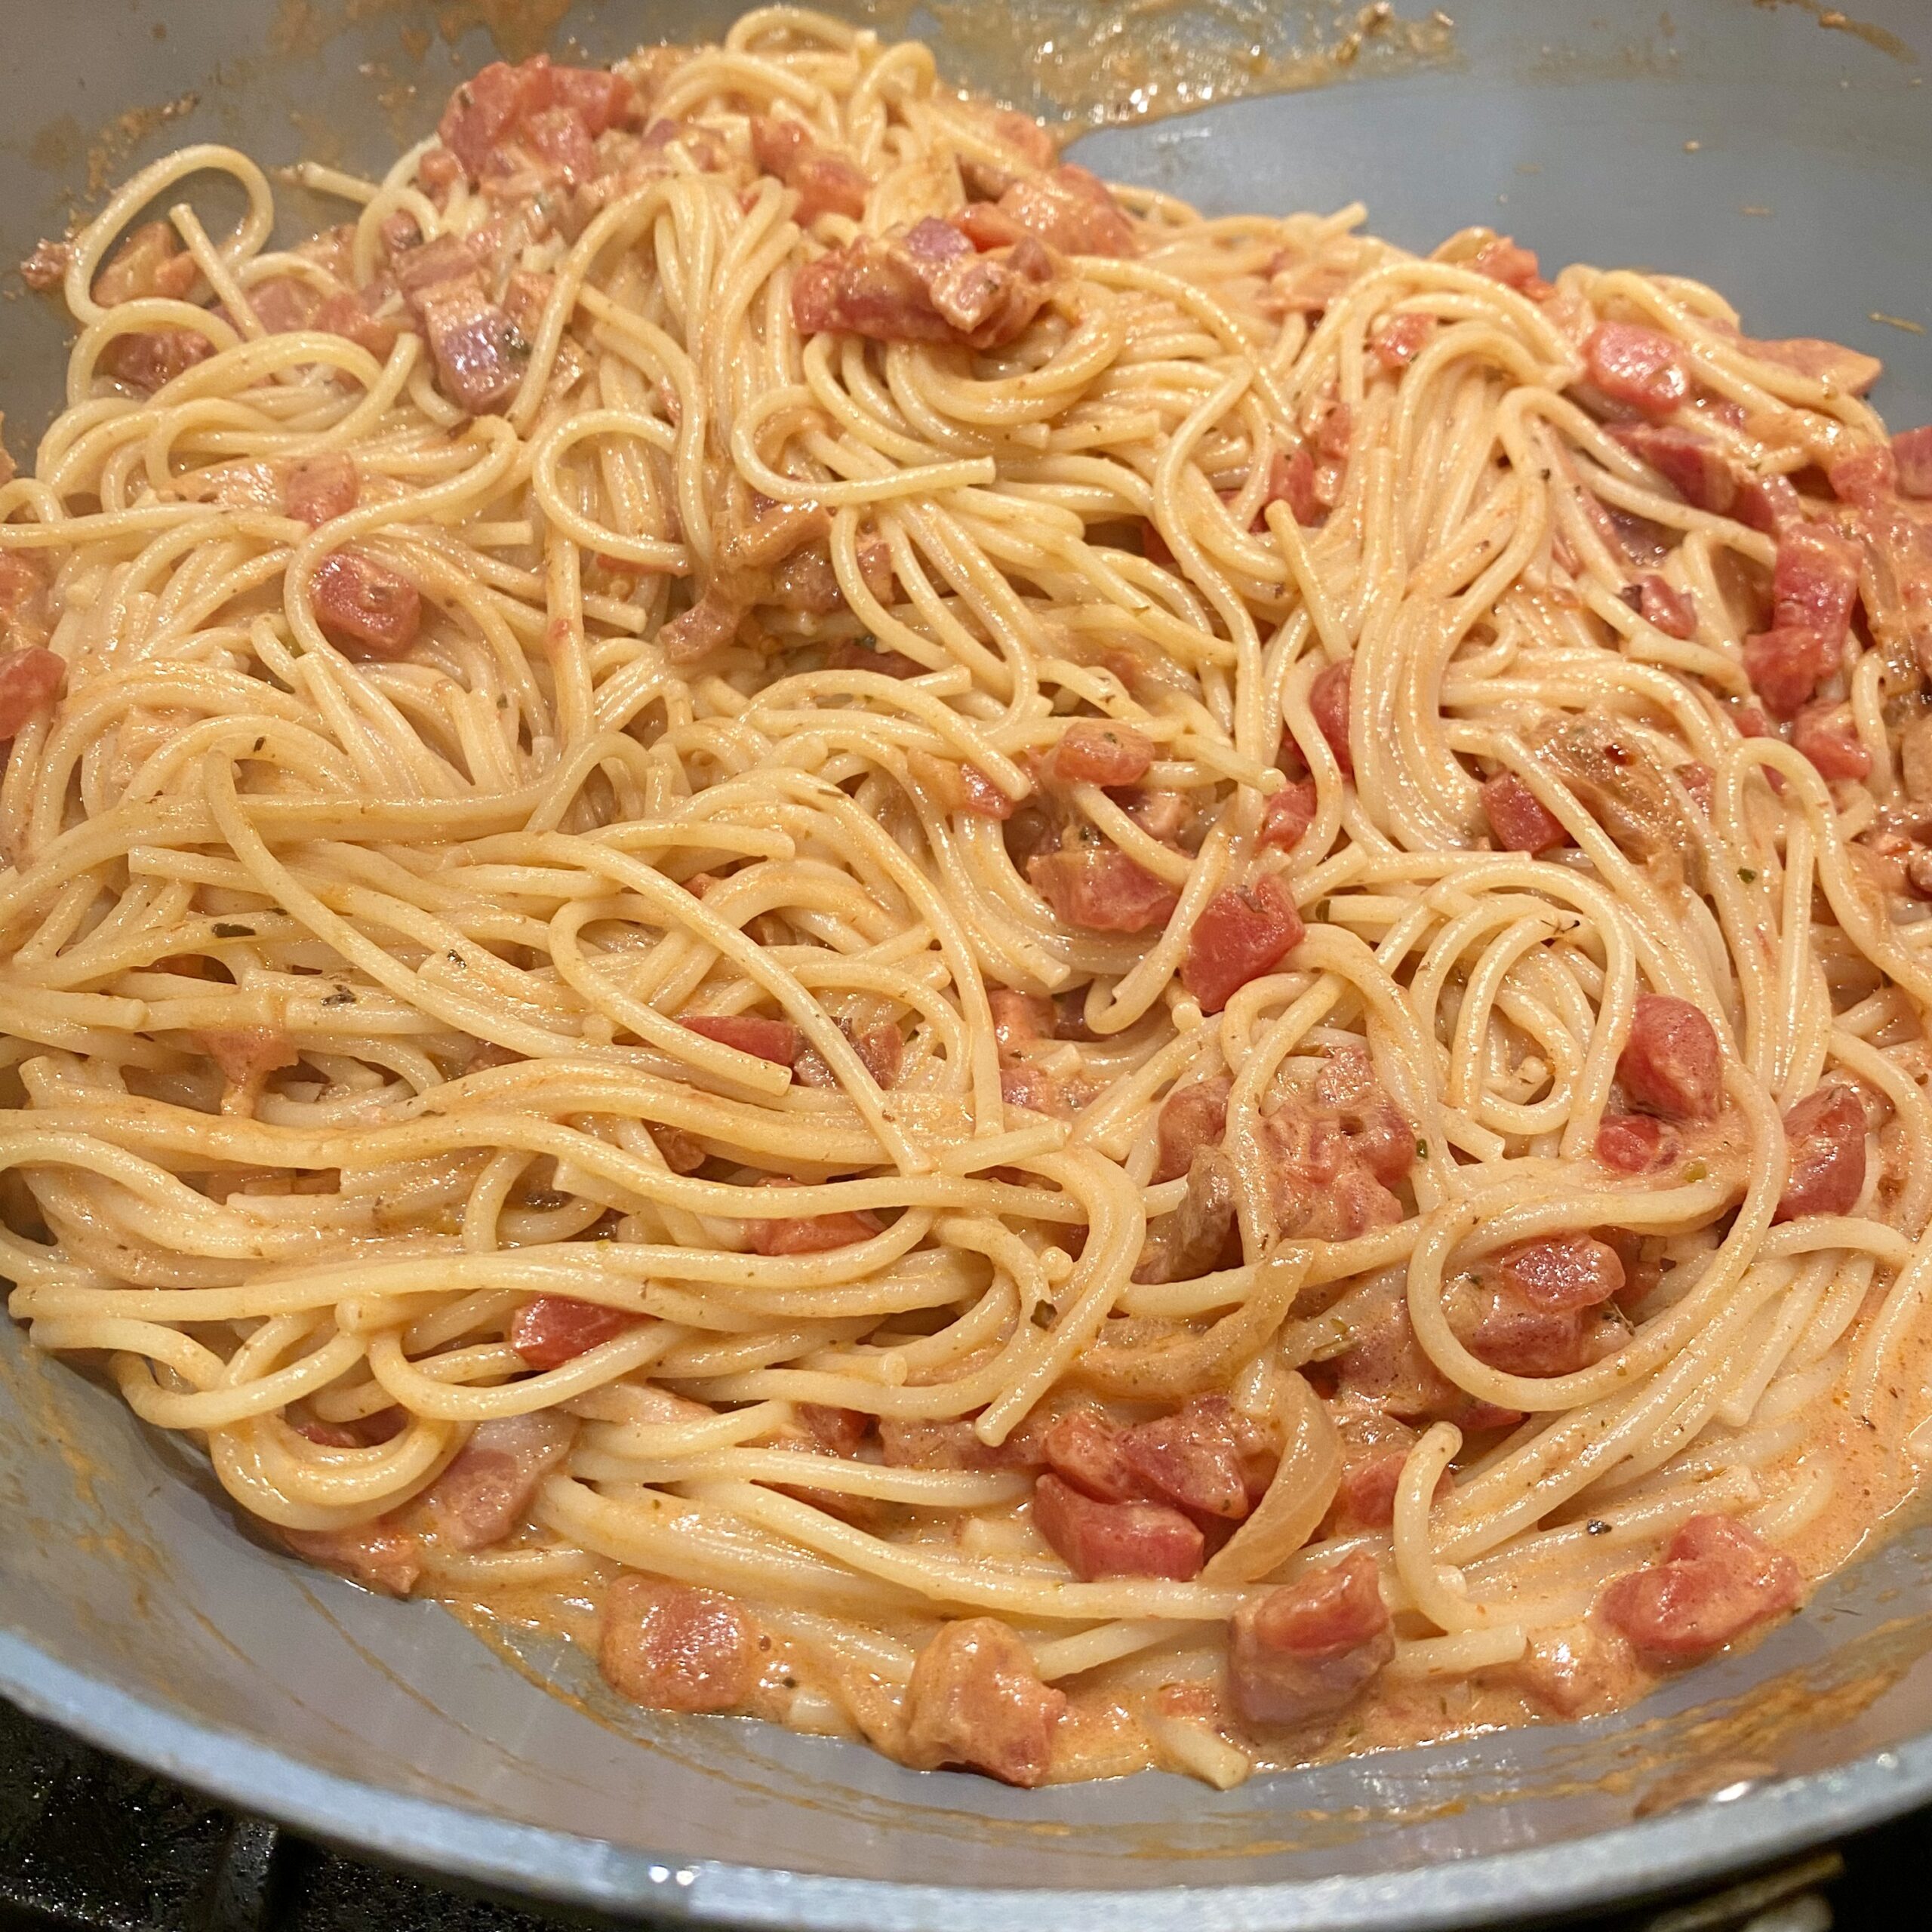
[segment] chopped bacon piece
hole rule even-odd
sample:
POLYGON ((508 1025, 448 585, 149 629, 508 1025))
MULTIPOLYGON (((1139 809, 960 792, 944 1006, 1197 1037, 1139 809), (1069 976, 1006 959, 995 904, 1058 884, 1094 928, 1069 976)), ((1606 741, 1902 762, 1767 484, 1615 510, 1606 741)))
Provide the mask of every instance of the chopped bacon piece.
POLYGON ((1540 1238, 1520 1243, 1498 1254, 1490 1265, 1497 1281, 1524 1301, 1539 1309, 1559 1311, 1594 1306, 1613 1298, 1625 1285, 1625 1269, 1616 1250, 1602 1241, 1583 1235, 1540 1238))
POLYGON ((1094 1407, 1084 1405, 1067 1411, 1054 1421, 1042 1438, 1042 1452, 1046 1463, 1056 1476, 1094 1501, 1115 1503, 1149 1500, 1146 1488, 1127 1459, 1124 1447, 1125 1433, 1094 1407))
POLYGON ((393 1405, 343 1423, 329 1423, 312 1418, 287 1417, 290 1426, 306 1438, 320 1445, 336 1447, 366 1447, 385 1443, 401 1433, 408 1423, 408 1414, 401 1407, 393 1405))
POLYGON ((72 261, 74 251, 72 240, 38 239, 32 252, 20 265, 20 272, 28 286, 41 292, 60 286, 72 261))
POLYGON ((835 213, 857 221, 863 217, 872 183, 851 161, 820 149, 802 122, 788 118, 753 115, 751 123, 752 149, 756 167, 800 193, 795 219, 808 227, 825 213, 835 213))
POLYGON ((203 1029, 192 1035, 199 1049, 217 1063, 228 1086, 238 1089, 257 1089, 271 1072, 298 1064, 301 1054, 288 1036, 268 1027, 203 1029))
MULTIPOLYGON (((1932 499, 1932 423, 1894 434, 1890 441, 1890 451, 1894 464, 1897 491, 1902 495, 1918 500, 1932 499)), ((1833 472, 1834 488, 1837 487, 1835 467, 1833 472)))
POLYGON ((795 1405, 795 1416, 820 1447, 839 1455, 850 1455, 869 1431, 872 1419, 861 1411, 802 1401, 795 1405))
MULTIPOLYGON (((1835 495, 1844 503, 1866 508, 1881 505, 1898 488, 1899 471, 1893 445, 1880 443, 1863 445, 1832 459, 1827 468, 1828 481, 1835 495)), ((1902 433, 1907 437, 1919 437, 1926 432, 1916 430, 1902 433)))
POLYGON ((598 158, 589 132, 580 115, 568 107, 551 107, 527 116, 519 130, 520 142, 533 158, 546 165, 567 186, 593 180, 599 171, 598 158))
POLYGON ((1845 641, 1858 587, 1860 553, 1857 546, 1825 524, 1804 521, 1786 528, 1780 535, 1773 586, 1775 626, 1810 631, 1820 637, 1826 649, 1834 654, 1845 641))
POLYGON ((503 307, 520 334, 528 341, 535 339, 557 281, 555 275, 518 269, 511 272, 505 292, 503 307))
POLYGON ((1268 798, 1264 810, 1258 843, 1261 848, 1294 849, 1312 823, 1318 811, 1318 790, 1313 780, 1288 780, 1268 798))
POLYGON ((187 254, 171 223, 156 220, 131 231, 97 275, 93 290, 94 299, 104 307, 114 307, 130 301, 158 297, 183 300, 200 272, 192 257, 187 254))
POLYGON ((1130 726, 1081 719, 1067 726, 1046 761, 1053 779, 1064 784, 1091 783, 1104 787, 1134 785, 1144 777, 1153 758, 1155 746, 1143 734, 1130 726))
POLYGON ((472 416, 489 414, 505 408, 516 393, 528 355, 528 346, 503 309, 488 298, 477 281, 457 281, 438 283, 414 298, 445 393, 472 416))
POLYGON ((1599 1161, 1614 1171, 1631 1174, 1652 1172, 1675 1163, 1680 1145, 1674 1132, 1652 1115, 1612 1113, 1601 1118, 1594 1148, 1599 1161))
POLYGON ((394 348, 400 331, 394 321, 377 316, 370 300, 371 291, 342 291, 327 297, 312 317, 310 325, 318 332, 338 334, 357 344, 380 360, 386 360, 394 348))
POLYGON ((1883 364, 1877 358, 1835 343, 1815 338, 1761 340, 1740 337, 1737 346, 1747 354, 1792 369, 1839 391, 1854 395, 1863 395, 1883 373, 1883 364))
POLYGON ((1146 1576, 1188 1581, 1198 1574, 1205 1558, 1205 1543, 1201 1529, 1179 1509, 1161 1503, 1143 1502, 1105 1503, 1095 1500, 1049 1472, 1037 1478, 1032 1512, 1034 1523, 1046 1540, 1081 1581, 1110 1576, 1146 1576))
POLYGON ((66 661, 55 652, 37 646, 12 651, 0 656, 0 740, 12 740, 32 720, 51 709, 65 690, 67 672, 66 661))
POLYGON ((1053 269, 1042 248, 1029 238, 1014 245, 1003 259, 979 254, 957 227, 928 216, 897 237, 864 236, 800 268, 792 283, 792 318, 801 334, 839 331, 887 342, 928 341, 986 349, 1004 346, 1022 334, 1045 300, 1053 269))
POLYGON ((1613 321, 1600 323, 1584 343, 1584 356, 1591 382, 1608 398, 1653 417, 1668 417, 1689 398, 1690 381, 1675 340, 1658 330, 1633 323, 1613 321))
POLYGON ((998 212, 1051 246, 1067 254, 1120 257, 1137 252, 1134 226, 1100 180, 1086 169, 1069 164, 1019 179, 999 198, 998 212))
POLYGON ((1331 748, 1343 774, 1352 777, 1354 772, 1350 737, 1352 660, 1329 664, 1315 678, 1309 693, 1309 703, 1315 724, 1331 748))
POLYGON ((1312 1093, 1313 1106, 1346 1136, 1351 1151, 1380 1183, 1392 1187, 1408 1174, 1417 1156, 1414 1129, 1381 1084, 1367 1049, 1358 1044, 1331 1050, 1317 1076, 1312 1093))
POLYGON ((1423 1350, 1414 1330, 1399 1272, 1370 1279, 1349 1312, 1348 1347, 1331 1364, 1340 1396, 1349 1398, 1349 1407, 1364 1406, 1408 1422, 1441 1420, 1454 1422, 1467 1432, 1506 1426, 1521 1420, 1520 1415, 1472 1398, 1441 1374, 1423 1350))
MULTIPOLYGON (((838 1211, 814 1217, 758 1220, 751 1223, 749 1229, 753 1250, 761 1255, 772 1257, 822 1253, 864 1241, 880 1232, 883 1224, 873 1212, 864 1211, 838 1211)), ((764 1186, 781 1186, 790 1183, 768 1181, 764 1186)))
POLYGON ((697 1172, 707 1157, 703 1145, 691 1136, 675 1128, 661 1123, 647 1123, 647 1130, 666 1165, 674 1174, 687 1174, 697 1172))
POLYGON ((1164 1103, 1157 1119, 1158 1158, 1151 1179, 1156 1185, 1187 1174, 1196 1153, 1204 1147, 1219 1146, 1225 1134, 1227 1104, 1232 1084, 1230 1077, 1224 1074, 1175 1088, 1164 1103))
POLYGON ((1244 1257, 1243 1243, 1235 1215, 1231 1163, 1217 1148, 1199 1148, 1188 1169, 1186 1191, 1180 1206, 1151 1220, 1133 1278, 1138 1283, 1155 1283, 1192 1279, 1211 1269, 1239 1266, 1244 1257))
POLYGON ((422 601, 416 586, 398 573, 358 551, 344 550, 326 557, 315 569, 311 585, 316 620, 340 648, 359 647, 356 654, 388 660, 401 657, 414 645, 421 626, 422 601))
POLYGON ((1506 771, 1492 776, 1481 788, 1481 802, 1491 832, 1499 849, 1537 855, 1568 843, 1568 835, 1556 818, 1516 774, 1506 771))
POLYGON ((1135 933, 1166 924, 1179 900, 1174 891, 1109 843, 1084 843, 1032 858, 1026 866, 1029 878, 1063 922, 1091 931, 1135 933))
POLYGON ((1208 902, 1195 922, 1180 969, 1181 982, 1207 1013, 1220 1012, 1239 988, 1272 970, 1305 937, 1306 928, 1293 900, 1272 876, 1264 875, 1253 887, 1225 889, 1208 902))
POLYGON ((980 1438, 971 1418, 956 1417, 940 1420, 905 1420, 884 1417, 878 1422, 882 1460, 886 1466, 958 1471, 983 1472, 1035 1469, 1041 1466, 1041 1433, 1025 1423, 998 1445, 988 1444, 980 1438))
POLYGON ((685 612, 663 625, 657 638, 672 664, 681 666, 697 661, 733 640, 744 613, 714 586, 706 589, 699 599, 685 612))
POLYGON ((1525 1377, 1561 1377, 1586 1368, 1623 1345, 1629 1331, 1618 1312, 1595 1307, 1548 1307, 1534 1304, 1505 1286, 1458 1281, 1444 1300, 1451 1328, 1465 1347, 1479 1360, 1502 1372, 1525 1377))
POLYGON ((1139 1424, 1122 1433, 1121 1454, 1140 1495, 1168 1501, 1195 1515, 1238 1521, 1247 1516, 1266 1491, 1278 1457, 1260 1429, 1222 1395, 1196 1396, 1176 1414, 1139 1424))
POLYGON ((606 1593, 599 1641, 599 1669, 614 1690, 647 1708, 690 1713, 730 1712, 744 1706, 755 1690, 761 1665, 758 1632, 749 1614, 729 1595, 625 1571, 612 1583, 606 1593))
POLYGON ((1259 1725, 1294 1724, 1340 1709, 1351 1701, 1395 1654, 1390 1616, 1381 1595, 1379 1572, 1373 1558, 1358 1552, 1336 1564, 1319 1568, 1238 1608, 1230 1625, 1228 1675, 1235 1708, 1244 1723, 1259 1725))
POLYGON ((1780 1223, 1810 1214, 1844 1214, 1855 1206, 1864 1186, 1866 1164, 1866 1119, 1857 1094, 1848 1085, 1835 1084, 1820 1088, 1790 1109, 1783 1118, 1789 1152, 1788 1178, 1773 1220, 1780 1223))
POLYGON ((1677 589, 1658 573, 1646 573, 1634 586, 1627 586, 1623 595, 1645 621, 1669 635, 1683 640, 1694 636, 1697 627, 1696 605, 1688 593, 1677 589))
POLYGON ((1055 1730, 1068 1708, 1066 1694, 1041 1682, 1027 1645, 1008 1625, 989 1616, 945 1623, 918 1654, 906 1694, 905 1762, 919 1770, 963 1764, 1024 1789, 1042 1783, 1051 1766, 1055 1730))
POLYGON ((1265 1118, 1262 1124, 1271 1203, 1278 1235, 1286 1239, 1351 1240, 1376 1228, 1395 1225, 1404 1218, 1400 1201, 1354 1151, 1343 1128, 1291 1100, 1265 1118))
POLYGON ((1610 432, 1628 449, 1657 471, 1690 506, 1718 515, 1731 515, 1737 498, 1738 478, 1721 449, 1700 431, 1685 427, 1642 423, 1614 426, 1610 432))
POLYGON ((1051 1036, 1053 1024, 1052 1004, 1043 997, 1026 995, 1010 989, 995 988, 988 993, 1001 1063, 1051 1036))
POLYGON ((566 1457, 575 1433, 574 1420, 550 1411, 486 1420, 477 1426, 464 1446, 423 1498, 440 1542, 459 1551, 476 1551, 502 1542, 522 1523, 543 1476, 566 1457))
POLYGON ((1371 345, 1374 354, 1385 368, 1394 372, 1404 368, 1419 353, 1434 331, 1436 318, 1426 313, 1410 312, 1392 316, 1377 334, 1371 345))
POLYGON ((678 1023, 704 1038, 777 1065, 795 1066, 804 1048, 804 1034, 793 1023, 751 1014, 695 1015, 683 1017, 678 1023))
POLYGON ((1770 1548, 1750 1529, 1724 1516, 1703 1515, 1692 1517, 1676 1531, 1660 1563, 1619 1576, 1606 1586, 1597 1600, 1604 1620, 1651 1662, 1671 1665, 1698 1660, 1733 1641, 1754 1626, 1795 1607, 1801 1594, 1802 1577, 1791 1558, 1770 1548))
POLYGON ((1352 445, 1353 423, 1352 409, 1346 404, 1336 401, 1326 410, 1315 431, 1315 447, 1324 458, 1331 462, 1346 462, 1352 445))
POLYGON ((1515 243, 1512 238, 1500 235, 1484 245, 1470 261, 1469 266, 1477 272, 1519 291, 1532 300, 1542 301, 1555 292, 1551 285, 1541 277, 1537 254, 1515 243))
POLYGON ((552 1369, 632 1331, 647 1317, 568 1297, 540 1294, 525 1303, 512 1317, 505 1337, 511 1347, 533 1370, 552 1369))
POLYGON ((1271 503, 1286 503, 1297 525, 1307 528, 1321 522, 1327 510, 1318 493, 1316 466, 1307 448, 1299 446, 1292 453, 1276 450, 1271 460, 1269 485, 1260 508, 1263 512, 1271 503))
POLYGON ((315 1531, 283 1529, 280 1533, 285 1544, 306 1561, 345 1575, 374 1592, 398 1598, 408 1596, 420 1576, 422 1567, 420 1540, 381 1518, 374 1522, 356 1529, 315 1531))
POLYGON ((288 515, 313 528, 347 513, 355 506, 359 494, 359 476, 355 461, 345 453, 335 452, 291 461, 283 468, 281 479, 283 499, 288 515))
POLYGON ((552 99, 549 63, 530 61, 514 67, 500 61, 491 63, 454 90, 438 125, 438 135, 445 147, 456 155, 472 180, 483 174, 496 148, 511 136, 524 115, 546 107, 552 99))
POLYGON ((100 364, 112 377, 144 393, 152 393, 216 353, 214 346, 205 335, 185 328, 134 331, 115 336, 103 349, 100 364))
POLYGON ((1744 667, 1753 690, 1767 711, 1782 719, 1793 717, 1810 700, 1819 682, 1837 668, 1837 654, 1815 630, 1780 626, 1746 638, 1744 647, 1744 667))
POLYGON ((877 1085, 884 1089, 895 1084, 903 1062, 905 1039, 896 1025, 884 1022, 859 1034, 853 1043, 857 1054, 877 1085))
MULTIPOLYGON (((1407 1457, 1420 1438, 1417 1431, 1393 1417, 1351 1403, 1343 1405, 1336 1417, 1343 1450, 1343 1470, 1334 1503, 1335 1526, 1339 1529, 1388 1527, 1391 1524, 1407 1457)), ((1434 1494, 1439 1498, 1454 1490, 1452 1473, 1446 1467, 1438 1475, 1434 1494)))
POLYGON ((1628 1100, 1638 1109, 1676 1122, 1713 1119, 1718 1113, 1721 1094, 1721 1054, 1718 1036, 1709 1019, 1696 1005, 1671 996, 1645 993, 1638 996, 1630 1035, 1619 1059, 1617 1075, 1628 1100))
POLYGON ((248 300, 257 319, 269 334, 288 332, 309 328, 324 299, 310 284, 292 276, 276 276, 257 282, 247 290, 248 300))
POLYGON ((629 118, 635 103, 632 85, 625 76, 611 69, 552 66, 549 70, 551 96, 555 102, 579 115, 593 139, 629 118))
POLYGON ((1871 755, 1857 731, 1847 706, 1826 701, 1804 706, 1794 719, 1790 742, 1794 748, 1809 759, 1826 780, 1863 780, 1871 774, 1871 755))

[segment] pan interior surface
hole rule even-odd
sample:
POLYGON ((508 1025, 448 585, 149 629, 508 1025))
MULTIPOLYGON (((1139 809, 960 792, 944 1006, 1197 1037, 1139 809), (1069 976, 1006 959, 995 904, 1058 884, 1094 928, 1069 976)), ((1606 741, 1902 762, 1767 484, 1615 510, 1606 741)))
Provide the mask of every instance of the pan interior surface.
MULTIPOLYGON (((983 1927, 1004 1910, 992 1888, 1054 1889, 1069 1926, 1109 1923, 1131 1890, 1137 1924, 1198 1921, 1208 1887, 1224 1925, 1414 1925, 1524 1915, 1685 1881, 1851 1827, 1932 1792, 1932 1527, 1909 1527, 1820 1589, 1803 1616, 1613 1719, 1490 1734, 1212 1791, 1165 1775, 1022 1793, 962 1774, 915 1774, 858 1749, 737 1721, 660 1718, 609 1701, 584 1660, 482 1641, 434 1605, 377 1600, 251 1540, 203 1471, 72 1371, 32 1359, 10 1325, 0 1352, 0 1687, 29 1708, 229 1799, 392 1857, 558 1897, 745 1923, 983 1927)), ((1368 203, 1370 226, 1415 248, 1476 221, 1513 232, 1546 260, 1635 261, 1712 281, 1760 333, 1834 337, 1887 361, 1875 402, 1900 426, 1932 417, 1932 274, 1924 72, 1932 23, 1908 0, 1831 27, 1811 11, 1712 0, 1605 18, 1572 0, 1479 0, 1422 54, 1340 66, 1336 86, 1229 102, 1200 115, 1100 128, 1078 158, 1223 212, 1368 203)), ((14 260, 146 159, 187 140, 229 140, 273 165, 305 155, 371 168, 429 127, 449 85, 496 54, 571 44, 605 59, 643 39, 714 35, 737 10, 724 7, 233 4, 221 8, 89 0, 37 17, 32 53, 2 80, 14 134, 0 146, 0 259, 14 260)), ((932 38, 942 68, 1051 109, 1057 65, 1038 49, 1077 9, 880 14, 881 28, 932 38)), ((65 325, 13 284, 0 398, 18 457, 59 405, 65 325)), ((1332 43, 1344 17, 1314 6, 1288 11, 1332 43)), ((1186 64, 1167 42, 1143 57, 1156 80, 1186 64)))

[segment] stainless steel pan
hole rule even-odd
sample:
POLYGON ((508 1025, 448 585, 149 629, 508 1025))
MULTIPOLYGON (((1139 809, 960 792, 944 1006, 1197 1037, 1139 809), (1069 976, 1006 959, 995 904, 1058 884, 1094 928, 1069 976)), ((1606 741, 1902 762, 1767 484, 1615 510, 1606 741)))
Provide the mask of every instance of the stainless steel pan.
MULTIPOLYGON (((1620 1719, 1504 1734, 1254 1783, 1224 1795, 1162 1775, 1023 1795, 964 1775, 915 1775, 855 1749, 728 1721, 658 1719, 614 1706, 580 1658, 500 1654, 434 1607, 374 1600, 251 1541, 195 1466, 72 1371, 27 1362, 11 1329, 0 1335, 0 1689, 34 1712, 222 1797, 369 1851, 560 1900, 728 1923, 985 1931, 1044 1909, 1060 1929, 1418 1926, 1535 1915, 1673 1887, 1793 1850, 1932 1796, 1932 1529, 1900 1535, 1755 1651, 1691 1675, 1620 1719)), ((1634 260, 1700 275, 1727 291, 1759 333, 1834 335, 1886 358, 1881 403, 1900 425, 1932 417, 1932 340, 1878 319, 1932 324, 1932 29, 1920 0, 1869 0, 1869 24, 1821 25, 1819 7, 1678 0, 1669 16, 1577 0, 1471 0, 1446 57, 1406 63, 1366 53, 1334 88, 1218 106, 1205 119, 1097 133, 1081 158, 1221 209, 1369 204, 1377 229, 1417 247, 1472 220, 1507 228, 1552 260, 1634 260)), ((231 138, 270 162, 314 153, 373 165, 429 125, 452 80, 494 54, 481 17, 512 41, 569 32, 603 56, 644 38, 716 32, 721 7, 376 4, 374 0, 66 0, 17 10, 0 97, 0 260, 13 260, 103 183, 178 139, 231 138)), ((1100 43, 1107 23, 1071 0, 1032 0, 924 23, 951 66, 1007 88, 1060 72, 1040 42, 1100 43)), ((65 334, 45 305, 8 288, 0 392, 17 452, 57 405, 65 334)), ((1180 29, 1281 46, 1340 30, 1337 13, 1229 0, 1180 29)), ((1171 80, 1171 59, 1112 40, 1140 82, 1171 80)))

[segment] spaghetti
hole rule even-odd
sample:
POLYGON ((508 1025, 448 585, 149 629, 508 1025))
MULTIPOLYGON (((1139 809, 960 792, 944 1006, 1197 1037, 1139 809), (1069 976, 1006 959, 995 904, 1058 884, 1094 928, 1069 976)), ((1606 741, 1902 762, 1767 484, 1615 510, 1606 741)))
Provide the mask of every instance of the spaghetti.
POLYGON ((1227 1785, 1263 1767, 1484 1721, 1603 1709, 1788 1611, 1917 1481, 1932 1178, 1924 1058, 1932 752, 1919 660, 1932 654, 1932 452, 1860 401, 1877 365, 1825 343, 1752 341, 1712 291, 1675 277, 1539 264, 1485 229, 1418 258, 1359 232, 1361 212, 1217 219, 1061 165, 1036 124, 945 91, 924 48, 772 8, 709 48, 647 50, 613 71, 492 66, 380 181, 298 170, 354 220, 285 250, 265 174, 234 149, 194 146, 147 169, 29 269, 61 287, 78 327, 65 411, 0 497, 5 1066, 9 1306, 38 1348, 100 1361, 137 1415, 198 1441, 228 1495, 297 1551, 368 1583, 561 1623, 642 1703, 757 1715, 1029 1784, 1162 1764, 1227 1785), (246 213, 217 239, 181 195, 210 174, 239 186, 246 213))

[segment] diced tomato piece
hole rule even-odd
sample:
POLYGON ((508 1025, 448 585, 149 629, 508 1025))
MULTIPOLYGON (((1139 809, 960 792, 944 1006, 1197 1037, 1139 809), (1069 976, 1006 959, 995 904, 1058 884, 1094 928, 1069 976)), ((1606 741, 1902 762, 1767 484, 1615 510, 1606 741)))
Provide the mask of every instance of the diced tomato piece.
POLYGON ((1663 332, 1641 325, 1613 321, 1599 324, 1584 343, 1585 361, 1592 383, 1610 398, 1654 418, 1669 416, 1689 398, 1690 381, 1676 341, 1663 332))
POLYGON ((1617 1074, 1627 1097, 1639 1109, 1675 1121, 1708 1120, 1716 1117, 1721 1096, 1721 1053, 1718 1036, 1708 1017, 1697 1006, 1675 997, 1646 993, 1638 997, 1629 1038, 1619 1059, 1617 1074))
POLYGON ((567 1297, 540 1294, 524 1303, 512 1317, 506 1336, 510 1346, 532 1369, 552 1369, 629 1332, 648 1318, 567 1297))
POLYGON ((1274 878, 1265 875, 1252 887, 1225 889, 1210 900, 1197 919, 1180 970, 1181 982, 1207 1013, 1220 1012, 1238 989, 1272 970, 1305 937, 1305 926, 1293 900, 1274 878))
POLYGON ((1174 1503, 1195 1516, 1236 1521, 1244 1519, 1266 1491, 1278 1458, 1254 1424, 1238 1413, 1224 1395, 1195 1397, 1177 1413, 1141 1423, 1123 1432, 1119 1447, 1140 1494, 1174 1503))
POLYGON ((1046 1432, 1041 1444, 1045 1462, 1056 1476, 1095 1501, 1116 1503, 1149 1500, 1145 1487, 1128 1460, 1123 1446, 1126 1433, 1092 1407, 1081 1407, 1058 1417, 1046 1432))
POLYGON ((1846 1084, 1835 1084, 1820 1088, 1793 1106, 1783 1118, 1789 1155, 1786 1183, 1773 1219, 1780 1223, 1810 1214, 1844 1214, 1854 1208, 1864 1187, 1866 1168, 1866 1119, 1857 1094, 1846 1084))
POLYGON ((1482 806, 1492 835, 1499 849, 1537 855, 1569 843, 1568 837, 1560 823, 1517 774, 1505 771, 1492 776, 1481 787, 1482 806))

